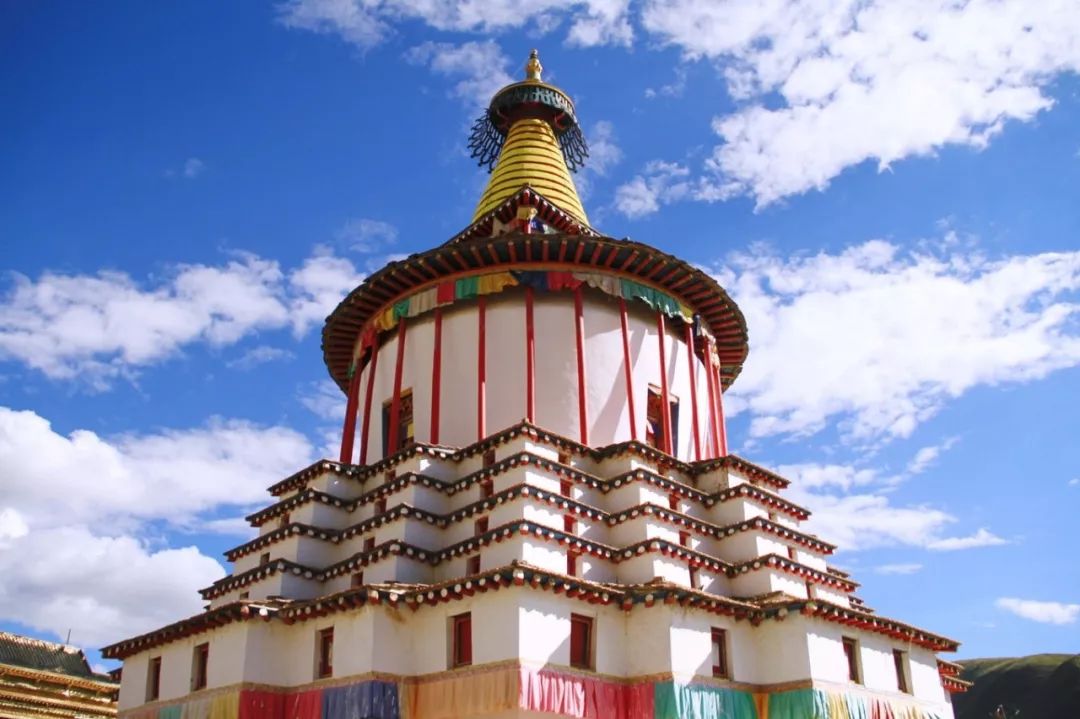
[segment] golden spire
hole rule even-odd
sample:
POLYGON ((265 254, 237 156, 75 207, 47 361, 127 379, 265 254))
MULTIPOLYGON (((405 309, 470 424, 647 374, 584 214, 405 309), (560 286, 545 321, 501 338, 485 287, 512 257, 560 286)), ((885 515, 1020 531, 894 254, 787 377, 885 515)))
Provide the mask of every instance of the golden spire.
POLYGON ((533 49, 525 66, 525 80, 505 87, 495 94, 488 109, 475 124, 470 142, 473 156, 494 169, 474 213, 473 222, 494 209, 527 185, 579 221, 589 223, 571 175, 571 168, 576 169, 588 154, 577 122, 572 101, 561 89, 542 81, 542 68, 537 51, 533 49))

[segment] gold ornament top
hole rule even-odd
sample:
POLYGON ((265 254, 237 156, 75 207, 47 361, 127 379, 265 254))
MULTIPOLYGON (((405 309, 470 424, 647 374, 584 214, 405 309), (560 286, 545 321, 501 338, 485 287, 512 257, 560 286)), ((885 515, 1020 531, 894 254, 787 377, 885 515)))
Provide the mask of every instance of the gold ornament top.
POLYGON ((530 56, 524 67, 527 81, 542 82, 541 74, 543 70, 543 67, 539 60, 537 49, 532 49, 530 56))

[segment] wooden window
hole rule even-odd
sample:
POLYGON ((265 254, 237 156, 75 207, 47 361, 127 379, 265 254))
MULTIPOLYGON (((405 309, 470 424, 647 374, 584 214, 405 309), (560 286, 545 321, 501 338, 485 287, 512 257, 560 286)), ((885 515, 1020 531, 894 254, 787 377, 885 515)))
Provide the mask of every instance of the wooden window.
POLYGON ((713 677, 730 678, 730 672, 728 648, 727 641, 727 631, 719 628, 712 628, 711 633, 711 639, 712 645, 711 649, 712 667, 713 677))
POLYGON ((465 613, 451 617, 451 667, 458 667, 472 664, 472 646, 471 613, 465 613))
POLYGON ((911 693, 910 686, 908 679, 908 667, 907 652, 902 650, 894 650, 892 651, 897 683, 897 687, 900 692, 907 693, 911 693))
POLYGON ((208 668, 209 643, 203 643, 196 646, 193 651, 192 670, 192 678, 191 682, 192 690, 199 690, 207 687, 208 668))
POLYGON ((160 691, 161 665, 162 661, 161 657, 155 657, 150 660, 148 668, 146 690, 146 702, 153 701, 159 699, 160 691))
POLYGON ((569 549, 566 556, 566 574, 569 576, 578 576, 579 562, 580 553, 569 549))
POLYGON ((669 395, 669 402, 671 418, 672 437, 669 443, 663 435, 662 394, 660 388, 650 385, 648 389, 646 425, 646 444, 669 454, 674 454, 677 446, 678 428, 678 399, 669 395))
POLYGON ((477 554, 468 558, 467 562, 466 575, 471 576, 479 574, 481 570, 481 558, 480 554, 477 554))
POLYGON ((855 683, 862 684, 861 669, 859 659, 859 645, 856 639, 849 637, 842 637, 843 648, 848 667, 849 680, 855 683))
POLYGON ((687 531, 679 531, 679 542, 680 546, 690 548, 690 533, 687 531))
POLYGON ((241 593, 240 594, 238 598, 242 600, 245 600, 249 598, 250 594, 250 592, 246 591, 241 593))
POLYGON ((699 573, 698 567, 690 564, 689 571, 690 587, 695 589, 700 588, 700 581, 698 571, 699 573))
POLYGON ((571 614, 570 648, 570 663, 572 667, 587 669, 593 669, 593 618, 581 615, 571 614))
POLYGON ((364 572, 357 572, 352 575, 351 580, 351 588, 357 588, 363 586, 364 582, 364 572))
POLYGON ((787 549, 788 558, 793 561, 797 561, 797 549, 793 546, 788 546, 787 549))
POLYGON ((333 671, 333 661, 334 627, 319 630, 317 637, 317 678, 331 677, 333 671))
POLYGON ((387 499, 383 497, 376 500, 375 505, 374 514, 379 515, 384 514, 387 510, 387 499))
POLYGON ((678 511, 680 498, 677 493, 671 492, 668 497, 669 509, 674 511, 678 511))
POLYGON ((270 560, 270 553, 264 553, 260 555, 259 565, 262 566, 269 564, 270 560))
POLYGON ((561 464, 568 466, 572 465, 571 464, 571 457, 570 453, 566 452, 559 452, 557 461, 561 464))
POLYGON ((575 534, 577 530, 577 523, 576 518, 572 515, 564 515, 563 520, 563 529, 566 533, 575 534))
POLYGON ((496 454, 494 449, 491 449, 484 452, 483 457, 483 467, 487 468, 493 466, 496 461, 496 454))
POLYGON ((397 435, 397 443, 395 447, 389 448, 391 415, 393 403, 392 399, 383 402, 383 441, 384 457, 395 453, 414 443, 413 398, 412 389, 403 389, 400 396, 397 435))
POLYGON ((397 477, 395 468, 384 472, 384 483, 388 483, 394 481, 397 477))
POLYGON ((571 480, 564 479, 560 481, 560 494, 565 497, 571 498, 572 492, 573 484, 571 480))
POLYGON ((373 550, 375 546, 375 537, 368 537, 364 539, 363 546, 363 552, 367 553, 373 550))
POLYGON ((291 517, 290 518, 290 513, 286 512, 280 518, 279 527, 285 527, 289 525, 291 517))
POLYGON ((491 497, 494 493, 494 481, 491 479, 485 479, 480 482, 480 488, 481 498, 484 499, 491 497))
POLYGON ((805 583, 806 591, 808 599, 815 599, 814 587, 813 583, 808 580, 805 583))
POLYGON ((481 517, 474 522, 474 537, 478 537, 487 532, 489 527, 489 517, 481 517))

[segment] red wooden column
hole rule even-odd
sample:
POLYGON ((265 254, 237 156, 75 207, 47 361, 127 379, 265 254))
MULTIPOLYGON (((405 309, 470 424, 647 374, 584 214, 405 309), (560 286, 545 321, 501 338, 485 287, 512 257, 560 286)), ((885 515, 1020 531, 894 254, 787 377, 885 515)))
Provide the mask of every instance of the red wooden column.
POLYGON ((629 341, 627 307, 625 299, 620 297, 620 316, 626 387, 630 425, 631 439, 638 440, 636 421, 636 415, 634 402, 633 379, 629 341))
POLYGON ((527 287, 525 291, 526 337, 526 419, 530 422, 535 422, 536 409, 535 404, 535 344, 534 321, 534 292, 532 287, 527 287))
POLYGON ((720 372, 719 362, 713 369, 715 372, 715 379, 717 411, 719 436, 719 444, 721 456, 728 456, 726 429, 723 407, 723 397, 722 399, 723 387, 720 372))
POLYGON ((387 455, 392 454, 396 451, 399 437, 400 400, 406 333, 406 326, 405 317, 399 320, 397 351, 396 355, 395 370, 390 412, 390 423, 388 439, 387 455))
POLYGON ((361 371, 360 371, 358 359, 353 366, 347 394, 347 401, 342 438, 339 457, 339 463, 352 463, 353 448, 356 426, 356 417, 358 409, 359 389, 361 371))
POLYGON ((478 359, 477 376, 478 380, 477 389, 477 442, 486 436, 486 299, 482 295, 478 300, 478 359))
POLYGON ((692 421, 693 443, 696 462, 701 460, 701 450, 699 434, 699 427, 695 363, 696 359, 694 349, 693 326, 688 322, 685 326, 685 340, 687 351, 690 386, 690 398, 692 409, 692 421))
POLYGON ((359 460, 359 464, 363 465, 366 464, 369 441, 370 417, 374 383, 379 355, 379 346, 377 334, 371 349, 372 355, 368 369, 369 375, 365 395, 365 399, 364 412, 362 426, 362 434, 359 460))
POLYGON ((583 444, 588 444, 588 425, 586 371, 584 345, 583 300, 582 287, 578 286, 574 291, 575 309, 575 325, 579 414, 579 441, 583 444))
POLYGON ((434 444, 439 444, 441 381, 441 355, 442 333, 442 308, 435 308, 434 317, 434 342, 432 366, 431 403, 430 442, 434 444))
POLYGON ((720 451, 720 437, 718 429, 719 425, 717 414, 717 409, 714 378, 712 370, 712 361, 713 353, 711 341, 706 340, 704 351, 708 397, 709 417, 709 430, 714 456, 723 456, 720 451))
POLYGON ((662 405, 661 410, 664 439, 664 450, 671 455, 675 454, 672 439, 671 417, 669 391, 667 378, 666 349, 666 339, 665 320, 662 312, 657 312, 657 322, 659 345, 660 375, 661 385, 661 399, 662 405))

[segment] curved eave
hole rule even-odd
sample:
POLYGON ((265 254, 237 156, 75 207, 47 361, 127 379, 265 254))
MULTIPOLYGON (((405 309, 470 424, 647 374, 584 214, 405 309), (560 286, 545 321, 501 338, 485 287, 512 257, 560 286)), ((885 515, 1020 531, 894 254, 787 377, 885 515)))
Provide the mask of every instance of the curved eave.
POLYGON ((380 309, 424 287, 452 277, 511 268, 549 267, 580 271, 610 272, 643 282, 670 294, 701 316, 715 337, 720 359, 723 388, 729 387, 741 371, 748 352, 748 335, 744 316, 723 288, 704 272, 675 257, 642 243, 590 234, 529 234, 513 233, 492 237, 474 235, 471 228, 446 244, 388 265, 370 276, 347 296, 329 316, 322 332, 322 350, 330 375, 343 391, 347 388, 354 347, 361 330, 380 309))

